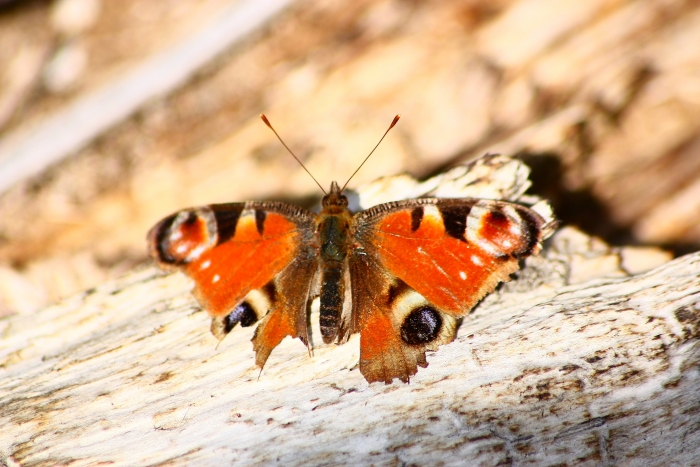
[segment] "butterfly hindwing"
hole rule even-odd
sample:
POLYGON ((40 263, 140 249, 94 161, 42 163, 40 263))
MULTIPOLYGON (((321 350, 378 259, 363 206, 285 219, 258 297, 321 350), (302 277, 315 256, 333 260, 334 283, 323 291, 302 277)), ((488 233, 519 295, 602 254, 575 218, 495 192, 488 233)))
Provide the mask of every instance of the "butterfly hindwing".
POLYGON ((436 350, 438 346, 453 341, 456 328, 456 318, 438 309, 405 283, 380 266, 371 256, 359 252, 351 256, 349 262, 352 281, 352 309, 351 332, 360 332, 360 371, 368 382, 382 381, 388 384, 395 378, 407 383, 410 377, 416 373, 418 366, 425 367, 427 363, 425 356, 426 350, 436 350))
POLYGON ((272 350, 288 335, 294 338, 300 338, 305 345, 309 344, 307 315, 309 304, 312 281, 317 268, 316 256, 310 251, 305 251, 303 255, 298 256, 294 261, 278 274, 272 283, 274 288, 268 286, 267 289, 275 290, 271 300, 271 311, 262 320, 256 329, 252 340, 256 356, 256 364, 262 369, 272 350))
POLYGON ((254 346, 261 366, 273 348, 287 335, 301 338, 306 344, 308 340, 305 314, 309 286, 315 270, 316 254, 313 248, 315 214, 298 207, 284 203, 268 203, 250 202, 212 205, 184 210, 167 217, 154 227, 149 234, 150 253, 162 267, 180 269, 195 281, 194 293, 200 304, 213 317, 212 332, 220 340, 237 324, 248 326, 262 319, 254 338, 254 346))

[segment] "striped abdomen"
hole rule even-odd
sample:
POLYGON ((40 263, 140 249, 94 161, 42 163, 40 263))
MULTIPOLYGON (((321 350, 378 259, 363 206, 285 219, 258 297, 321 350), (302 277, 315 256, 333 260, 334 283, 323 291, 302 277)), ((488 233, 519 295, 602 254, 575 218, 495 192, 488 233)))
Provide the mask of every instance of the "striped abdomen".
POLYGON ((335 341, 338 335, 342 317, 343 304, 345 297, 344 271, 347 263, 346 259, 348 247, 348 224, 349 212, 345 210, 338 214, 324 216, 319 224, 318 232, 321 249, 321 268, 320 317, 320 327, 324 343, 331 343, 335 341))

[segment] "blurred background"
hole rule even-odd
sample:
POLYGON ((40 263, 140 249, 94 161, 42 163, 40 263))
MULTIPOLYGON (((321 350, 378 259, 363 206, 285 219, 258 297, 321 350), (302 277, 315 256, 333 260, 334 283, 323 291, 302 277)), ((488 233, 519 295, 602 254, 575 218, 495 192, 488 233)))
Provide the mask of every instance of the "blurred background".
POLYGON ((398 112, 403 117, 351 185, 406 171, 422 178, 489 152, 521 156, 533 169, 534 191, 551 199, 559 218, 614 245, 654 245, 678 255, 699 249, 700 237, 700 4, 697 0, 133 0, 0 0, 0 315, 30 313, 58 299, 96 285, 145 262, 145 234, 156 221, 175 210, 192 205, 231 201, 280 199, 312 206, 320 191, 257 117, 263 111, 323 186, 347 180, 398 112))

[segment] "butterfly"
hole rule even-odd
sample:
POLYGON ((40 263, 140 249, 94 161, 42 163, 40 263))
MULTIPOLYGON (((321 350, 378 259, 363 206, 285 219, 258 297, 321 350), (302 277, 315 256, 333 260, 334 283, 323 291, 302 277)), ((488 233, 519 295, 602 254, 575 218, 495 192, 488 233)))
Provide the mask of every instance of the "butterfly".
POLYGON ((161 268, 182 271, 194 281, 194 296, 212 318, 211 331, 220 341, 239 324, 244 328, 258 323, 252 339, 257 365, 262 369, 272 350, 287 336, 298 338, 309 348, 308 316, 312 300, 319 297, 321 335, 325 344, 346 342, 351 334, 360 333, 360 372, 368 382, 409 381, 419 367, 427 367, 426 353, 454 340, 459 319, 467 314, 482 298, 519 269, 519 260, 539 252, 542 240, 551 234, 555 223, 523 205, 505 201, 471 198, 420 198, 382 203, 355 213, 349 209, 347 196, 337 183, 333 182, 318 214, 298 206, 281 202, 256 202, 217 204, 181 210, 159 221, 148 233, 149 253, 161 268))

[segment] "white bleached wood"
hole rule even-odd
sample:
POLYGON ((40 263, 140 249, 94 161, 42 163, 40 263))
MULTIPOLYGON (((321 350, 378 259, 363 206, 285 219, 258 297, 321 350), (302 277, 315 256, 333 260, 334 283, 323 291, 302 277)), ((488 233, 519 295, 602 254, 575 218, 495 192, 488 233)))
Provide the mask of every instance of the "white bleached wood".
MULTIPOLYGON (((347 345, 317 348, 311 358, 299 341, 286 340, 273 353, 259 381, 248 329, 235 331, 218 347, 208 331, 208 319, 187 293, 188 281, 179 274, 164 276, 149 267, 32 315, 2 320, 0 406, 0 450, 7 465, 93 465, 99 463, 146 465, 167 462, 171 465, 251 464, 306 465, 332 464, 419 465, 449 464, 490 465, 510 462, 516 465, 568 464, 591 465, 688 465, 700 457, 700 427, 698 423, 700 371, 700 254, 683 257, 643 275, 595 280, 571 286, 556 286, 566 278, 565 253, 551 254, 487 301, 462 324, 457 341, 440 349, 408 384, 367 384, 357 370, 358 342, 355 337, 347 345), (526 284, 541 284, 526 292, 517 292, 526 284), (545 270, 555 286, 541 282, 545 270)), ((556 248, 571 241, 566 231, 554 238, 556 248)))
MULTIPOLYGON (((683 257, 641 275, 629 276, 621 265, 632 260, 636 250, 616 250, 569 227, 557 232, 539 257, 530 258, 514 280, 486 298, 463 322, 456 341, 429 355, 429 368, 421 369, 409 384, 367 384, 357 368, 359 352, 357 335, 343 346, 317 346, 312 357, 298 340, 287 339, 274 350, 261 376, 255 365, 251 342, 252 328, 236 329, 218 346, 209 332, 209 319, 188 292, 192 284, 181 274, 164 275, 152 267, 141 269, 36 313, 11 316, 0 321, 0 465, 174 465, 499 465, 688 465, 700 458, 700 369, 700 253, 683 257)), ((517 198, 524 190, 527 170, 504 158, 495 175, 497 191, 517 198), (514 179, 497 175, 512 172, 514 179)), ((458 177, 443 176, 453 188, 465 188, 458 177)), ((317 311, 311 318, 313 334, 319 336, 317 311)), ((388 178, 378 184, 393 186, 388 178)))

